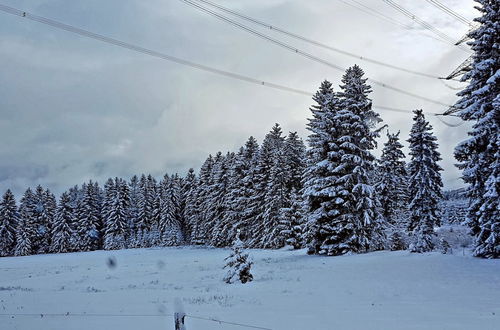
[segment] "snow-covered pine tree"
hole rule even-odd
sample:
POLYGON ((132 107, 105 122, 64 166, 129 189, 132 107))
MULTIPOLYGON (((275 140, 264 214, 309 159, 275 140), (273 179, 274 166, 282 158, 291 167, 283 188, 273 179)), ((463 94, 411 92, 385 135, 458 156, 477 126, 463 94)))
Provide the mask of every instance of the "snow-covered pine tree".
POLYGON ((178 185, 178 181, 175 176, 170 177, 166 174, 160 184, 161 190, 161 207, 159 227, 161 245, 166 246, 175 246, 181 244, 183 238, 180 221, 179 220, 179 214, 178 210, 179 204, 180 188, 178 185))
POLYGON ((249 247, 263 247, 269 245, 269 242, 264 238, 268 230, 275 230, 278 220, 278 214, 279 210, 282 206, 282 196, 278 192, 280 186, 284 185, 283 168, 283 163, 279 160, 285 139, 282 135, 282 130, 279 124, 276 123, 265 137, 257 156, 257 162, 254 175, 254 193, 249 201, 250 203, 249 209, 253 211, 246 220, 250 227, 248 241, 249 247), (272 178, 271 172, 274 166, 274 174, 280 173, 280 179, 272 178), (270 184, 273 187, 274 193, 268 192, 270 184), (275 179, 274 183, 270 183, 272 179, 275 179))
POLYGON ((229 284, 239 281, 244 284, 253 280, 253 276, 250 272, 251 267, 253 263, 249 258, 249 256, 243 252, 243 244, 239 237, 239 234, 236 235, 236 240, 233 245, 231 254, 226 258, 225 257, 226 264, 223 268, 228 268, 228 272, 224 278, 224 281, 229 284))
POLYGON ((227 153, 221 160, 220 162, 216 162, 214 166, 214 175, 212 193, 211 197, 212 205, 211 219, 213 224, 210 231, 210 238, 211 236, 210 244, 217 247, 227 246, 228 238, 225 231, 226 225, 225 219, 228 212, 230 201, 229 202, 230 195, 229 191, 230 187, 230 183, 231 169, 234 165, 236 155, 233 153, 227 153))
POLYGON ((76 185, 68 190, 69 203, 71 207, 72 211, 72 215, 71 219, 70 226, 72 232, 72 236, 70 241, 71 245, 70 251, 79 251, 80 247, 79 229, 78 212, 80 203, 82 199, 82 190, 76 185))
POLYGON ((303 189, 302 179, 306 164, 306 147, 302 139, 298 136, 297 132, 290 132, 286 138, 283 147, 286 186, 288 195, 293 190, 299 192, 303 189))
POLYGON ((37 227, 35 215, 37 204, 35 198, 35 196, 29 187, 24 194, 20 201, 18 222, 16 230, 16 244, 14 252, 15 256, 24 256, 33 254, 34 252, 32 241, 35 238, 37 227))
POLYGON ((306 222, 305 235, 309 249, 308 254, 324 254, 333 255, 339 253, 334 246, 338 238, 339 223, 335 219, 339 214, 340 204, 342 200, 338 199, 336 185, 338 175, 333 171, 340 163, 339 147, 337 143, 340 126, 340 122, 334 120, 339 104, 339 100, 335 95, 331 83, 325 79, 313 97, 315 104, 310 107, 312 115, 308 120, 307 128, 310 132, 307 140, 310 148, 307 150, 308 162, 304 175, 304 185, 303 194, 306 222))
POLYGON ((245 220, 252 212, 249 207, 251 199, 253 195, 254 187, 253 174, 256 167, 256 159, 258 151, 258 145, 256 140, 251 136, 244 145, 246 146, 241 147, 236 155, 235 155, 229 170, 229 179, 227 191, 226 208, 219 231, 219 237, 224 238, 223 246, 231 246, 235 240, 238 229, 246 234, 247 223, 245 220))
POLYGON ((113 186, 106 185, 105 197, 106 212, 104 215, 104 222, 105 226, 104 235, 104 249, 109 250, 123 249, 126 248, 126 237, 128 221, 128 213, 130 205, 129 192, 129 188, 127 183, 125 180, 115 177, 113 186))
POLYGON ((190 168, 183 182, 182 191, 182 219, 185 224, 186 228, 186 242, 192 243, 193 225, 197 223, 197 219, 198 215, 197 210, 197 189, 198 181, 195 173, 193 168, 190 168))
POLYGON ((284 187, 284 204, 278 213, 278 225, 275 232, 273 247, 278 248, 282 247, 286 244, 293 246, 294 248, 298 248, 302 246, 303 215, 302 198, 298 194, 302 189, 302 178, 305 168, 306 147, 296 132, 290 132, 285 141, 282 151, 282 155, 280 161, 282 161, 284 187))
POLYGON ((406 203, 408 200, 408 177, 406 171, 406 165, 404 160, 405 156, 402 150, 403 146, 399 141, 399 133, 391 134, 388 130, 387 135, 388 140, 384 145, 378 167, 378 181, 375 186, 381 204, 382 214, 386 220, 391 224, 396 225, 405 220, 401 215, 406 208, 406 203))
POLYGON ((302 208, 303 203, 301 197, 294 188, 290 194, 288 200, 289 207, 280 208, 279 219, 279 224, 277 227, 279 234, 275 242, 275 247, 282 247, 286 245, 292 246, 295 250, 303 247, 303 218, 304 216, 302 208))
POLYGON ((137 230, 136 225, 138 221, 138 217, 139 209, 138 205, 139 197, 139 179, 136 174, 130 179, 129 183, 129 189, 130 201, 128 213, 129 214, 128 221, 127 235, 128 239, 127 246, 132 247, 137 247, 140 245, 137 241, 137 230))
POLYGON ((212 155, 209 155, 208 157, 202 165, 200 169, 199 178, 199 183, 197 193, 197 211, 199 216, 196 219, 197 222, 192 225, 192 242, 195 244, 206 244, 208 240, 207 234, 204 230, 206 227, 206 223, 207 219, 206 212, 210 206, 210 202, 209 198, 210 194, 211 178, 212 169, 214 164, 214 159, 212 155))
POLYGON ((13 194, 9 188, 5 193, 0 204, 0 256, 8 256, 13 255, 14 251, 15 245, 16 228, 18 220, 18 213, 15 199, 13 194))
POLYGON ((341 123, 340 136, 338 140, 341 163, 334 171, 339 175, 337 182, 342 208, 339 218, 345 227, 339 230, 340 237, 348 234, 339 240, 338 251, 361 252, 380 249, 384 248, 385 238, 384 230, 385 224, 379 212, 380 202, 373 186, 370 176, 374 169, 375 159, 371 152, 377 145, 376 139, 383 127, 377 128, 378 124, 382 121, 378 113, 373 110, 371 101, 368 97, 371 90, 363 71, 359 66, 355 65, 347 70, 342 79, 341 91, 339 95, 340 101, 340 109, 335 119, 341 123))
POLYGON ((72 242, 73 232, 72 228, 73 214, 73 208, 71 204, 71 200, 69 195, 66 191, 60 196, 59 204, 56 211, 55 218, 53 224, 51 228, 51 247, 50 251, 56 253, 61 253, 70 252, 72 249, 72 242))
POLYGON ((102 205, 100 205, 100 191, 97 185, 91 181, 87 184, 82 184, 82 196, 80 201, 78 204, 76 212, 77 216, 77 229, 79 241, 78 242, 78 251, 91 251, 99 249, 102 243, 102 230, 103 226, 102 221, 102 205))
POLYGON ((47 194, 40 184, 38 185, 35 191, 34 198, 35 206, 33 214, 33 218, 35 222, 35 234, 32 238, 32 244, 33 252, 37 254, 46 253, 49 251, 50 245, 50 226, 52 221, 51 216, 53 215, 53 211, 49 211, 48 207, 49 205, 47 198, 47 194))
POLYGON ((154 204, 156 196, 156 181, 150 174, 146 177, 143 173, 139 182, 138 209, 138 215, 136 227, 139 232, 140 232, 143 239, 138 245, 141 247, 149 246, 147 236, 148 238, 153 222, 153 218, 154 204))
POLYGON ((437 150, 438 148, 437 139, 432 132, 432 126, 426 121, 422 110, 415 110, 414 122, 410 132, 410 137, 409 139, 411 160, 408 166, 409 181, 411 201, 408 206, 410 211, 410 224, 408 229, 412 234, 412 242, 410 246, 410 252, 424 252, 431 251, 434 247, 433 241, 434 231, 434 227, 440 224, 439 203, 442 197, 442 181, 440 172, 442 169, 437 162, 441 160, 440 154, 437 150))
POLYGON ((280 233, 281 232, 279 225, 283 215, 280 211, 281 209, 290 205, 290 195, 287 189, 288 184, 287 177, 287 169, 284 151, 285 150, 281 149, 276 151, 274 162, 271 168, 266 191, 264 197, 263 212, 260 225, 262 226, 262 232, 257 239, 259 243, 256 247, 265 248, 277 248, 282 247, 280 233))
POLYGON ((374 129, 380 121, 379 115, 371 109, 371 100, 367 97, 371 90, 364 77, 364 72, 356 65, 347 70, 342 79, 341 91, 338 95, 334 95, 331 84, 325 80, 313 99, 319 104, 312 107, 313 118, 309 120, 308 128, 312 133, 309 137, 309 163, 305 175, 304 199, 308 220, 306 236, 310 242, 309 253, 333 255, 362 252, 383 247, 384 239, 382 218, 378 212, 379 202, 368 177, 374 166, 374 157, 370 151, 376 147, 376 138, 382 128, 374 129))
POLYGON ((467 221, 476 239, 473 254, 478 257, 491 258, 500 258, 500 200, 499 196, 500 182, 500 85, 500 2, 495 0, 474 0, 481 5, 475 8, 481 12, 481 17, 474 19, 481 25, 468 35, 472 39, 469 44, 474 52, 472 56, 471 70, 462 77, 462 81, 468 81, 468 86, 457 94, 460 98, 454 107, 460 110, 459 114, 462 119, 473 123, 472 129, 469 133, 470 138, 462 142, 456 147, 455 156, 459 162, 458 166, 463 172, 463 179, 468 185, 468 196, 470 200, 467 221))

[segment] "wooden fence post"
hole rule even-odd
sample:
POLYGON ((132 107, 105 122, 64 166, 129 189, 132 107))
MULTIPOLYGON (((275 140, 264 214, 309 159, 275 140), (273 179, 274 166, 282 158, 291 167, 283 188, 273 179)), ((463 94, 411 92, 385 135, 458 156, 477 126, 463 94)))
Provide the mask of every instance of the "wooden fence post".
POLYGON ((182 312, 175 312, 174 315, 175 326, 175 330, 186 330, 185 324, 184 322, 186 314, 182 312))

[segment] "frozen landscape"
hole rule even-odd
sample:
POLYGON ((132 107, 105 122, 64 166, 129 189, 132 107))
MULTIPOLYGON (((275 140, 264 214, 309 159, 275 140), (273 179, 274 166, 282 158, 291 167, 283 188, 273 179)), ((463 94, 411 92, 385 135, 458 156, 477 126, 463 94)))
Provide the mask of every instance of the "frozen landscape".
MULTIPOLYGON (((76 330, 83 329, 173 329, 174 300, 180 298, 186 314, 273 329, 433 329, 446 330, 469 329, 498 330, 500 322, 500 260, 487 260, 470 257, 468 251, 456 250, 454 255, 443 255, 437 252, 411 255, 408 251, 391 252, 387 251, 337 257, 306 256, 305 250, 248 250, 255 263, 252 269, 254 281, 248 284, 227 284, 222 281, 225 272, 222 267, 229 250, 188 247, 179 248, 137 249, 0 258, 0 307, 3 313, 70 314, 70 316, 1 316, 1 328, 11 330, 54 329, 76 330), (120 315, 159 315, 155 316, 71 316, 82 313, 120 315), (110 257, 117 263, 110 265, 110 257)), ((186 330, 204 329, 244 329, 244 327, 186 317, 186 330)))

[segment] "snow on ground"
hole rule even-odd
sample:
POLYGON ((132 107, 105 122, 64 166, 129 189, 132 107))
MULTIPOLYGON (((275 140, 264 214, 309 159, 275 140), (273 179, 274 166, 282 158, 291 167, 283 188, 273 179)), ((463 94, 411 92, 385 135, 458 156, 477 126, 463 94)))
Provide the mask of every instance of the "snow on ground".
MULTIPOLYGON (((146 314, 166 316, 43 316, 0 316, 0 330, 30 330, 37 329, 60 330, 93 329, 120 330, 173 329, 174 300, 179 297, 187 314, 277 329, 315 330, 320 329, 379 329, 384 330, 399 329, 483 329, 500 330, 500 260, 484 260, 462 255, 462 250, 453 255, 433 253, 419 255, 406 252, 383 252, 337 257, 306 256, 304 250, 290 251, 249 250, 255 262, 253 270, 255 281, 249 284, 225 284, 222 280, 225 273, 221 268, 229 250, 186 247, 178 248, 124 250, 6 258, 0 258, 0 313, 53 313, 146 314), (109 257, 116 259, 116 267, 109 267, 109 257)), ((203 320, 186 318, 187 330, 245 329, 241 327, 203 320)))

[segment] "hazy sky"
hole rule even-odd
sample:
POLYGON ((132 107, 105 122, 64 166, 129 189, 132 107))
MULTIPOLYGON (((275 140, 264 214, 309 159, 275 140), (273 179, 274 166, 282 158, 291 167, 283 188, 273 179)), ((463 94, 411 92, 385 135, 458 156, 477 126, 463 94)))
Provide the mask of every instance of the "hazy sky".
MULTIPOLYGON (((303 138, 307 136, 305 125, 312 102, 310 98, 234 80, 179 65, 62 31, 0 11, 0 192, 10 188, 19 196, 27 187, 41 184, 59 193, 71 186, 92 179, 101 182, 111 176, 129 177, 134 174, 147 173, 160 176, 167 172, 185 173, 189 167, 198 168, 210 152, 236 150, 252 134, 261 141, 275 122, 280 123, 285 131, 298 131, 303 138)), ((0 3, 135 44, 210 66, 309 91, 315 91, 323 79, 329 79, 337 86, 342 73, 294 54, 204 14, 178 0, 72 0, 0 0, 0 3)), ((381 0, 361 0, 364 4, 412 26, 411 30, 401 28, 351 7, 339 0, 253 0, 243 1, 213 0, 221 4, 291 31, 345 50, 416 70, 446 76, 470 55, 454 46, 437 40, 381 0)), ((263 30, 300 48, 344 67, 359 63, 369 77, 450 104, 456 100, 455 92, 437 79, 420 77, 357 60, 263 30)), ((443 159, 445 188, 461 187, 460 174, 454 167, 453 147, 466 136, 467 124, 457 128, 447 127, 435 118, 428 117, 437 134, 443 159)), ((403 6, 458 40, 467 32, 467 27, 423 0, 396 0, 403 6)), ((421 108, 430 112, 443 112, 446 108, 374 86, 372 96, 374 104, 407 109, 421 108)), ((381 111, 380 115, 392 130, 401 130, 401 136, 406 140, 412 121, 412 114, 381 111)), ((472 0, 441 0, 470 20, 478 14, 472 0)), ((458 123, 458 118, 446 118, 449 123, 458 123)), ((462 85, 456 82, 450 82, 455 88, 462 85)))

